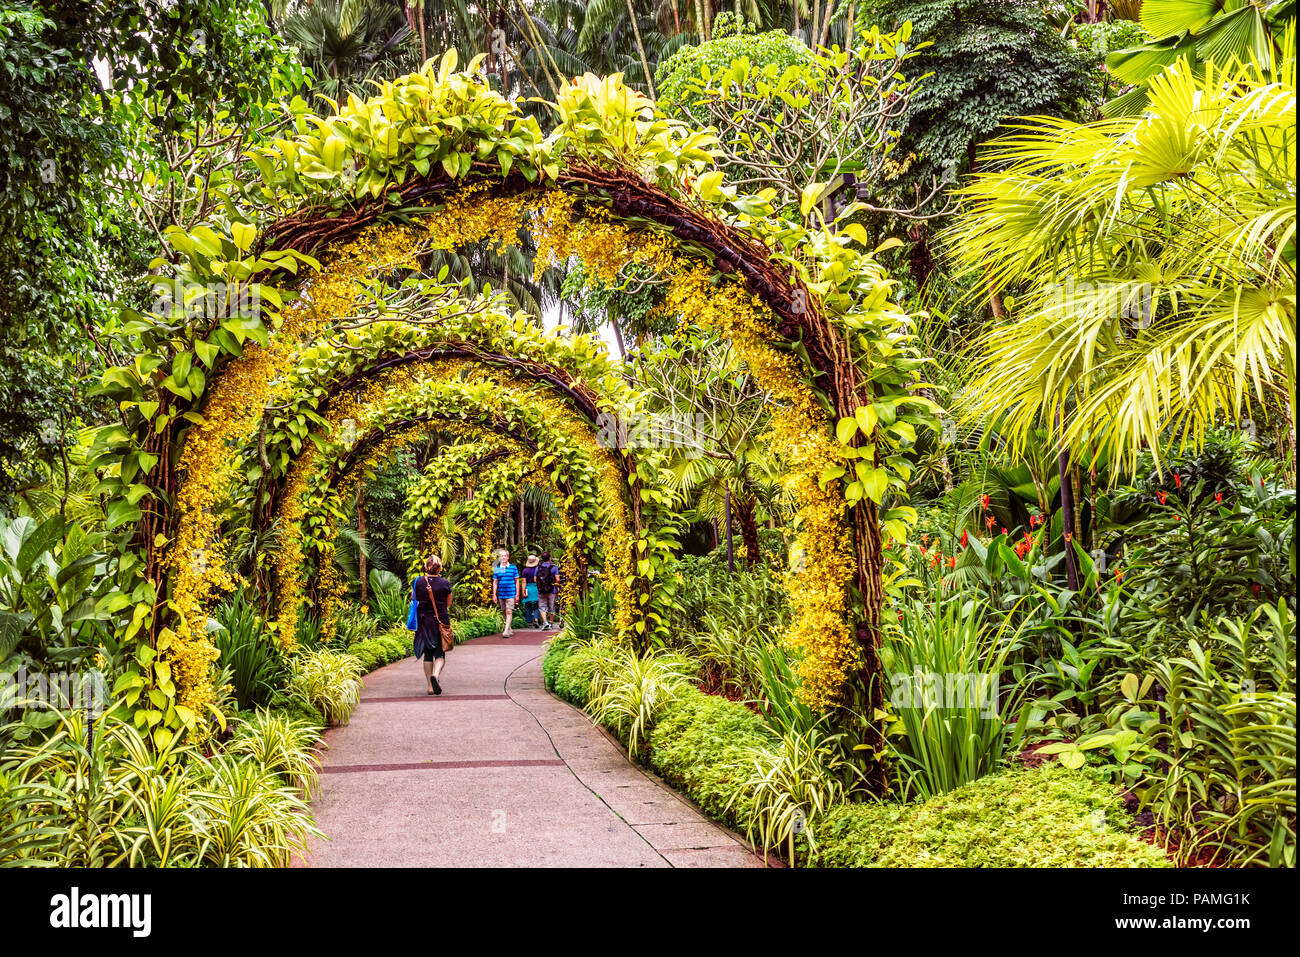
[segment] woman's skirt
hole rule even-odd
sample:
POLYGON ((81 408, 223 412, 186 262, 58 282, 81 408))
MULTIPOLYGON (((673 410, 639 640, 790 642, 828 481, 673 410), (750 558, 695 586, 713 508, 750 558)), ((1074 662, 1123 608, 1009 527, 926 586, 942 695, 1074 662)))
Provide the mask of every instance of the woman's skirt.
POLYGON ((419 612, 417 619, 417 628, 414 638, 414 652, 416 658, 428 661, 444 657, 439 622, 436 614, 419 612))

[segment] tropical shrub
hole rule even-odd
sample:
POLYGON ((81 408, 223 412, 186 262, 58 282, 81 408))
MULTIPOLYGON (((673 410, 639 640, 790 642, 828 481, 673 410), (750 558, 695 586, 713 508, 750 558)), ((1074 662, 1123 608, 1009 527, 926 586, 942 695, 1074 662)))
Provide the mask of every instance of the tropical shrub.
POLYGON ((504 625, 502 614, 498 609, 476 608, 471 607, 463 618, 453 615, 452 625, 453 635, 457 644, 500 633, 504 625))
POLYGON ((761 849, 785 847, 788 863, 796 863, 796 836, 804 834, 809 845, 815 845, 813 826, 835 805, 845 799, 844 771, 848 767, 834 738, 818 726, 800 731, 788 730, 774 743, 746 747, 745 752, 751 762, 751 773, 741 788, 733 794, 732 801, 745 794, 752 803, 753 811, 746 830, 748 839, 761 849))
POLYGON ((225 750, 229 755, 246 755, 269 772, 277 775, 308 799, 316 796, 319 780, 319 773, 313 749, 322 729, 321 725, 299 720, 287 715, 260 709, 252 716, 240 722, 225 750))
MULTIPOLYGON (((282 867, 305 849, 308 836, 323 836, 313 824, 299 791, 314 781, 313 755, 308 749, 315 732, 267 716, 248 729, 236 732, 237 751, 207 755, 177 739, 160 749, 113 709, 95 721, 94 735, 88 735, 83 711, 55 712, 56 724, 50 736, 9 746, 0 753, 0 864, 91 867, 165 866, 282 867)), ((0 745, 11 738, 10 728, 0 728, 0 745)))
POLYGON ((381 569, 371 569, 369 576, 370 591, 369 602, 371 615, 383 626, 392 623, 400 624, 405 622, 409 604, 409 595, 400 578, 391 572, 381 569))
POLYGON ((1205 634, 1188 640, 1185 655, 1142 660, 1130 684, 1137 687, 1140 676, 1152 693, 1136 702, 1142 711, 1129 720, 1139 725, 1153 760, 1149 777, 1136 791, 1168 833, 1172 850, 1179 860, 1294 867, 1296 856, 1295 615, 1280 598, 1275 606, 1263 605, 1245 620, 1219 619, 1205 634))
POLYGON ((276 689, 283 684, 287 670, 279 644, 267 631, 263 620, 242 592, 236 592, 218 607, 215 618, 209 620, 208 634, 219 655, 217 666, 225 670, 227 682, 233 687, 233 694, 240 710, 249 710, 265 704, 276 689))
POLYGON ((1069 771, 1055 764, 1033 770, 1016 769, 985 777, 919 804, 873 803, 842 804, 831 810, 817 827, 817 844, 809 847, 809 865, 826 867, 1169 867, 1170 862, 1160 850, 1125 831, 1126 814, 1118 791, 1101 779, 1083 771, 1069 771))
POLYGON ((620 645, 600 661, 593 693, 585 708, 597 721, 611 729, 626 745, 630 755, 636 756, 640 754, 649 730, 658 716, 689 687, 696 668, 696 663, 680 655, 666 654, 638 654, 634 649, 620 645))
POLYGON ((1014 730, 1005 715, 1016 713, 1018 690, 1004 696, 1000 685, 1018 641, 1005 622, 996 631, 988 625, 985 609, 978 600, 949 600, 932 604, 910 603, 902 606, 898 628, 889 630, 881 653, 892 712, 903 733, 896 738, 898 783, 903 793, 928 798, 944 793, 994 771, 1002 761, 1004 749, 1014 730))
POLYGON ((360 699, 360 678, 363 673, 360 660, 348 654, 322 649, 300 654, 292 661, 291 676, 288 687, 289 693, 319 710, 330 725, 346 724, 360 699))
POLYGON ((749 749, 772 745, 774 737, 761 718, 741 705, 691 689, 661 715, 649 735, 649 763, 669 784, 681 789, 709 815, 747 830, 756 813, 749 785, 752 758, 749 749))

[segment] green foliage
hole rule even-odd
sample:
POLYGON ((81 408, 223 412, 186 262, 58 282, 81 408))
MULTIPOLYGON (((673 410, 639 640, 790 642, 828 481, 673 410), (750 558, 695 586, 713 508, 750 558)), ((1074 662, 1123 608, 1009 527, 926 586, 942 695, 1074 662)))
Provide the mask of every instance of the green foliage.
POLYGON ((564 642, 575 644, 589 641, 611 634, 615 599, 614 593, 597 582, 586 595, 573 597, 568 603, 565 615, 565 628, 561 637, 564 642))
POLYGON ((237 592, 219 606, 209 628, 209 638, 219 653, 218 668, 225 670, 226 683, 232 684, 239 709, 248 711, 266 704, 275 690, 283 684, 287 670, 280 647, 274 637, 265 631, 265 624, 253 605, 246 600, 242 592, 237 592))
POLYGON ((810 848, 810 865, 830 867, 1169 867, 1169 861, 1157 848, 1124 831, 1125 813, 1117 790, 1095 776, 1050 765, 1034 770, 1017 769, 991 775, 920 804, 843 804, 829 812, 818 827, 816 848, 810 848))
POLYGON ((461 611, 462 618, 453 614, 452 626, 453 635, 457 644, 500 633, 505 624, 500 609, 471 608, 466 611, 461 611))
POLYGON ((788 862, 793 865, 797 862, 796 837, 802 834, 809 845, 815 847, 815 827, 831 808, 843 800, 846 792, 843 777, 848 767, 833 737, 817 726, 803 730, 787 730, 776 743, 749 747, 746 752, 753 769, 743 788, 733 795, 733 801, 749 794, 753 803, 753 815, 746 834, 756 846, 764 848, 785 848, 788 862))
POLYGON ((1155 761, 1149 777, 1137 791, 1159 820, 1173 831, 1180 860, 1230 860, 1237 865, 1295 866, 1296 857, 1295 613, 1279 598, 1276 606, 1262 605, 1245 620, 1219 619, 1206 633, 1188 641, 1185 655, 1135 662, 1136 675, 1151 678, 1161 692, 1137 700, 1138 711, 1125 722, 1139 726, 1155 761))
POLYGON ((361 673, 364 674, 386 665, 412 656, 412 633, 406 629, 404 623, 396 625, 371 637, 361 639, 347 646, 347 654, 357 659, 360 665, 361 673))
POLYGON ((1294 227, 1295 109, 1294 56, 1287 57, 1274 80, 1253 67, 1211 68, 1198 76, 1183 59, 1153 80, 1147 115, 1085 124, 1042 118, 1001 139, 984 157, 991 170, 977 174, 961 191, 968 205, 946 236, 964 276, 987 293, 1018 287, 1024 290, 1011 316, 986 331, 961 407, 966 419, 999 417, 1010 448, 1019 452, 1035 429, 1054 428, 1066 448, 1089 448, 1132 463, 1141 448, 1161 456, 1166 444, 1199 446, 1222 421, 1241 421, 1250 395, 1283 418, 1295 392, 1294 227), (1218 198, 1212 210, 1200 199, 1207 190, 1218 198))
MULTIPOLYGON (((96 420, 102 412, 86 400, 78 376, 118 360, 98 333, 112 325, 108 303, 148 268, 150 255, 144 252, 146 225, 133 222, 159 180, 173 199, 213 190, 197 204, 210 210, 227 179, 201 168, 199 138, 228 147, 233 116, 259 126, 261 100, 275 97, 275 79, 285 67, 282 45, 267 30, 261 5, 232 0, 164 4, 155 0, 102 0, 93 4, 37 1, 5 4, 0 15, 0 356, 0 492, 9 492, 24 457, 49 460, 52 447, 36 437, 51 421, 96 420), (196 129, 215 116, 225 127, 218 135, 192 137, 196 129)), ((149 232, 160 231, 176 221, 165 216, 147 223, 149 232)))
MULTIPOLYGON (((158 866, 287 867, 292 854, 304 852, 308 836, 323 836, 312 822, 300 792, 313 784, 315 729, 263 715, 235 733, 235 752, 206 755, 186 744, 154 748, 131 723, 110 712, 95 721, 94 735, 88 735, 82 712, 57 712, 55 727, 47 738, 0 750, 0 865, 85 867, 158 866)), ((0 745, 9 736, 0 728, 0 745)))
POLYGON ((372 615, 381 623, 390 622, 404 623, 409 609, 409 593, 398 576, 383 569, 371 569, 369 576, 370 593, 369 600, 372 615))
POLYGON ((352 655, 322 649, 317 651, 303 652, 293 659, 288 690, 291 695, 320 710, 330 725, 346 724, 360 700, 360 678, 363 673, 361 663, 352 655))
POLYGON ((1244 616, 1261 601, 1283 600, 1295 611, 1295 493, 1257 476, 1233 490, 1209 494, 1204 479, 1182 489, 1158 490, 1154 495, 1135 490, 1127 494, 1141 499, 1146 514, 1123 529, 1129 545, 1124 561, 1127 571, 1124 580, 1133 606, 1133 631, 1152 628, 1160 634, 1193 626, 1203 617, 1244 616))
POLYGON ((231 755, 246 756, 269 772, 278 776, 308 799, 313 798, 318 793, 319 773, 316 755, 313 749, 323 729, 322 725, 293 718, 285 714, 259 709, 253 716, 236 724, 234 734, 224 751, 231 755))
POLYGON ((1071 49, 1046 20, 1042 4, 1031 0, 871 0, 859 8, 858 23, 888 29, 911 21, 913 44, 931 43, 907 63, 907 76, 920 78, 897 130, 900 136, 895 152, 898 157, 916 156, 900 176, 899 185, 915 185, 924 195, 932 181, 954 183, 974 159, 975 149, 1009 118, 1039 114, 1076 116, 1089 92, 1090 59, 1071 49))
POLYGON ((1295 37, 1287 32, 1294 24, 1295 0, 1265 0, 1245 3, 1232 0, 1149 0, 1142 4, 1140 20, 1146 42, 1135 43, 1125 49, 1116 49, 1105 59, 1110 70, 1123 82, 1133 84, 1134 88, 1102 107, 1107 116, 1138 115, 1149 102, 1149 84, 1152 78, 1180 59, 1199 71, 1206 62, 1226 66, 1233 62, 1256 62, 1268 73, 1273 73, 1289 50, 1294 49, 1295 37))
POLYGON ((630 755, 640 755, 650 729, 659 716, 690 687, 697 664, 684 656, 667 654, 638 654, 635 650, 622 646, 617 646, 601 657, 597 673, 603 680, 595 681, 586 708, 596 721, 610 728, 626 746, 630 755))
POLYGON ((662 715, 649 735, 650 753, 649 764, 670 784, 680 788, 710 816, 745 829, 754 818, 755 810, 753 795, 749 788, 752 755, 748 748, 769 747, 775 739, 760 717, 739 704, 692 690, 685 692, 679 701, 662 715))
POLYGON ((691 89, 706 71, 717 73, 730 67, 735 60, 746 59, 758 70, 771 64, 782 74, 789 67, 807 67, 813 62, 813 53, 804 42, 782 30, 758 33, 744 21, 723 22, 720 14, 711 39, 697 44, 684 46, 659 65, 655 77, 658 107, 666 113, 699 123, 706 122, 706 112, 693 105, 695 95, 691 89))
POLYGON ((902 733, 896 742, 900 787, 905 795, 933 798, 990 773, 1000 765, 1013 727, 1005 716, 1016 712, 1021 689, 1004 694, 1000 685, 1019 640, 1005 622, 995 631, 987 624, 985 607, 976 600, 950 600, 932 605, 905 604, 897 629, 888 629, 881 656, 890 705, 902 733))
POLYGON ((560 697, 579 707, 585 707, 592 695, 592 686, 603 655, 609 652, 608 646, 595 641, 568 645, 553 644, 548 651, 544 664, 544 674, 549 670, 548 687, 560 697))
POLYGON ((775 649, 775 641, 791 621, 788 600, 777 573, 767 565, 728 573, 725 561, 684 555, 674 567, 675 576, 679 575, 670 622, 672 627, 670 644, 699 661, 705 686, 747 699, 759 697, 763 671, 762 655, 765 649, 775 649))
POLYGON ((112 626, 129 603, 109 575, 108 544, 103 534, 68 523, 56 512, 41 521, 25 515, 12 519, 0 514, 0 665, 9 664, 10 654, 42 667, 48 664, 68 666, 106 646, 113 648, 112 626))

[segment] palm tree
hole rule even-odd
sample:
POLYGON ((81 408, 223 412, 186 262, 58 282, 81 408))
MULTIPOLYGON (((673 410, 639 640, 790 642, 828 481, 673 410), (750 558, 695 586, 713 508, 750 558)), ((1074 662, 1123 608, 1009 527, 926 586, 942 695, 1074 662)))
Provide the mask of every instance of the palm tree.
POLYGON ((389 77, 414 69, 418 66, 411 27, 398 7, 382 2, 351 3, 346 0, 316 0, 308 6, 298 5, 291 7, 281 26, 284 36, 298 48, 302 62, 315 74, 315 92, 337 101, 345 98, 350 91, 365 95, 365 80, 389 77))
POLYGON ((1166 433, 1197 446, 1220 416, 1236 422, 1247 402, 1281 411, 1295 443, 1295 65, 1293 25, 1274 81, 1259 65, 1195 68, 1183 59, 1150 83, 1150 105, 1144 116, 1085 124, 1041 117, 994 144, 981 173, 962 191, 969 205, 946 235, 960 270, 995 292, 1023 287, 1011 320, 999 323, 985 336, 966 411, 981 418, 1006 411, 1001 429, 1019 447, 1036 427, 1053 429, 1063 452, 1091 444, 1099 451, 1134 455, 1145 446, 1157 455, 1166 433))
POLYGON ((1207 61, 1225 66, 1234 61, 1258 63, 1271 78, 1275 66, 1293 41, 1286 38, 1286 24, 1295 18, 1296 0, 1257 0, 1250 2, 1227 0, 1154 0, 1141 5, 1139 19, 1144 29, 1156 39, 1132 48, 1116 51, 1107 58, 1107 66, 1121 82, 1134 84, 1133 89, 1106 104, 1102 110, 1110 116, 1135 115, 1147 105, 1149 80, 1179 59, 1186 59, 1196 67, 1207 61))

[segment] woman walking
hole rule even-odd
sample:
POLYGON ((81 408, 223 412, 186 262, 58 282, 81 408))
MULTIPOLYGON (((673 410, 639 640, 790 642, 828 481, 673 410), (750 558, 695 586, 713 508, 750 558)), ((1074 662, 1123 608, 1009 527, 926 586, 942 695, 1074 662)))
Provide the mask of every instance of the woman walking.
POLYGON ((414 642, 415 657, 422 659, 428 695, 441 695, 442 689, 439 680, 445 661, 445 652, 455 645, 451 627, 450 610, 452 602, 452 584, 441 575, 443 561, 435 555, 425 561, 425 575, 417 577, 413 585, 412 599, 417 602, 417 626, 414 642))

